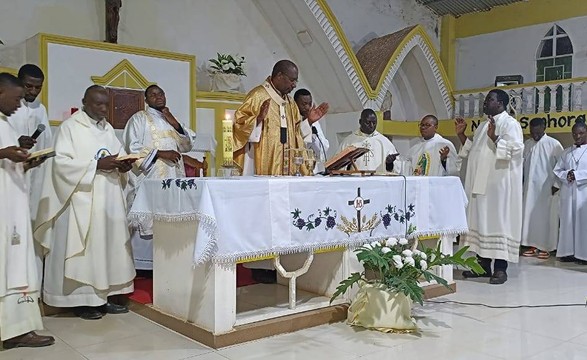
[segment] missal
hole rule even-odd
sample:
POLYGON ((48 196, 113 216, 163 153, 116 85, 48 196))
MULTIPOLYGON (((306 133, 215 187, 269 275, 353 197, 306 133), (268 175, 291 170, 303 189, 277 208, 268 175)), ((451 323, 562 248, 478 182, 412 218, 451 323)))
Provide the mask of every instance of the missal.
POLYGON ((116 160, 122 161, 127 160, 137 160, 141 158, 140 154, 128 154, 126 155, 122 155, 117 157, 116 160))
POLYGON ((341 170, 345 169, 350 166, 356 169, 354 165, 354 161, 362 156, 370 150, 362 147, 349 146, 338 153, 325 163, 326 172, 330 172, 334 170, 341 170))
POLYGON ((47 159, 55 156, 55 152, 53 148, 47 148, 42 150, 41 150, 30 153, 29 159, 28 157, 26 161, 26 162, 30 163, 38 160, 39 161, 43 161, 47 159))

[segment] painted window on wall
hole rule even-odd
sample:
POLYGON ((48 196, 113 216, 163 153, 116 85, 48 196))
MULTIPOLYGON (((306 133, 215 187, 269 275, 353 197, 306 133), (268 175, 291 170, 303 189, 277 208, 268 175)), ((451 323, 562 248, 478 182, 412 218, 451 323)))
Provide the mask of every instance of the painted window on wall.
MULTIPOLYGON (((573 46, 568 34, 558 25, 554 25, 547 33, 538 47, 536 65, 536 82, 540 82, 567 79, 572 78, 572 68, 573 46)), ((557 110, 562 109, 562 87, 558 87, 556 93, 556 104, 557 110)), ((545 95, 545 110, 550 111, 550 90, 547 89, 545 95)))

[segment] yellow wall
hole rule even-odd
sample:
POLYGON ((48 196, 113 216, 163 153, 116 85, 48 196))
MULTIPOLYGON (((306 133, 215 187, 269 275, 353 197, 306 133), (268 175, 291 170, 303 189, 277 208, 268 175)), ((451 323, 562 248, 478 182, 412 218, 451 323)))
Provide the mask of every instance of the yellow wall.
POLYGON ((497 7, 488 12, 483 12, 468 14, 455 19, 455 38, 461 38, 512 29, 544 23, 547 23, 587 15, 587 0, 530 0, 516 3, 506 6, 497 7))
POLYGON ((505 6, 496 7, 487 12, 472 13, 456 18, 449 15, 442 18, 441 27, 440 57, 450 82, 454 89, 456 76, 456 39, 485 34, 545 23, 549 23, 575 17, 587 16, 587 0, 528 0, 505 6))

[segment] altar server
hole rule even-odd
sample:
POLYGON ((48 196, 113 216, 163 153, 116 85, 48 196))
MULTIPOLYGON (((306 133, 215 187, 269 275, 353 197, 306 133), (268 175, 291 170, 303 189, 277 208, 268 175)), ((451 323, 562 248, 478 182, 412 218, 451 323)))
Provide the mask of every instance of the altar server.
POLYGON ((557 257, 564 262, 570 262, 575 261, 580 264, 587 265, 587 228, 585 219, 587 219, 587 156, 584 156, 587 151, 587 127, 584 122, 576 122, 572 129, 574 144, 563 152, 555 167, 554 172, 561 183, 560 234, 557 250, 557 257))
POLYGON ((47 253, 43 294, 44 303, 57 307, 73 307, 75 314, 84 319, 100 319, 103 313, 121 313, 129 311, 125 306, 114 304, 111 296, 132 293, 135 273, 131 255, 124 189, 127 179, 126 173, 132 168, 132 160, 122 161, 116 159, 125 152, 112 127, 106 120, 109 107, 109 97, 105 88, 95 85, 87 89, 82 100, 83 107, 60 125, 55 141, 55 158, 48 165, 36 222, 34 235, 47 253))
MULTIPOLYGON (((316 122, 311 126, 312 132, 311 143, 307 143, 306 146, 314 152, 316 163, 314 170, 314 174, 324 171, 324 162, 326 162, 327 152, 329 148, 329 142, 322 130, 320 122, 316 122)), ((294 93, 294 98, 299 110, 303 121, 307 120, 309 111, 314 106, 311 93, 306 89, 299 89, 294 93)))
POLYGON ((0 73, 0 247, 0 338, 4 348, 48 346, 54 343, 54 337, 37 335, 34 331, 43 329, 38 301, 40 297, 40 283, 37 272, 31 227, 28 193, 25 177, 25 166, 23 162, 29 157, 27 150, 18 146, 18 135, 7 121, 7 117, 14 113, 21 104, 23 93, 23 86, 19 79, 8 73, 0 73))
POLYGON ((523 199, 524 203, 523 212, 522 245, 532 247, 521 255, 543 259, 549 259, 551 251, 555 250, 557 246, 559 219, 559 196, 558 191, 560 184, 553 171, 558 159, 564 150, 559 141, 545 134, 546 124, 543 118, 536 118, 530 121, 530 132, 531 138, 524 142, 524 161, 523 165, 524 175, 523 199))

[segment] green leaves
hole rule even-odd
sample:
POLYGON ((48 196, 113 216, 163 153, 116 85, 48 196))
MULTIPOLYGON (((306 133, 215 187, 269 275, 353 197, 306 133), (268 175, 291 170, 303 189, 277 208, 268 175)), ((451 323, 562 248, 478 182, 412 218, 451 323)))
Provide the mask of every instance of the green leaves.
POLYGON ((422 278, 429 282, 433 281, 448 288, 447 281, 433 272, 433 268, 442 265, 458 265, 471 270, 476 273, 483 273, 483 269, 478 263, 476 257, 464 257, 469 247, 463 247, 452 255, 442 254, 440 240, 435 248, 428 248, 421 245, 421 249, 411 252, 409 243, 402 245, 395 240, 390 239, 385 242, 367 244, 355 250, 357 258, 367 271, 372 271, 377 279, 369 281, 365 279, 365 273, 354 273, 347 279, 340 283, 331 299, 331 303, 337 297, 343 294, 356 283, 363 280, 369 283, 382 284, 391 292, 400 292, 411 298, 415 302, 423 304, 424 289, 419 285, 422 278), (400 261, 397 264, 394 260, 400 261))
POLYGON ((210 69, 212 69, 213 73, 234 74, 241 76, 246 76, 246 73, 244 71, 243 65, 245 61, 243 56, 233 56, 229 54, 223 54, 217 53, 217 59, 209 59, 209 62, 213 65, 210 65, 210 69))
POLYGON ((330 304, 331 303, 339 296, 345 293, 350 288, 355 284, 359 282, 363 278, 361 273, 355 272, 357 273, 352 273, 350 277, 340 282, 340 283, 337 287, 335 292, 330 300, 330 304))

